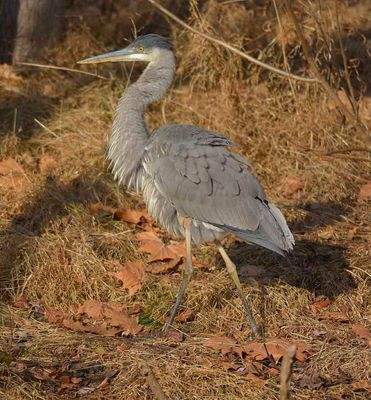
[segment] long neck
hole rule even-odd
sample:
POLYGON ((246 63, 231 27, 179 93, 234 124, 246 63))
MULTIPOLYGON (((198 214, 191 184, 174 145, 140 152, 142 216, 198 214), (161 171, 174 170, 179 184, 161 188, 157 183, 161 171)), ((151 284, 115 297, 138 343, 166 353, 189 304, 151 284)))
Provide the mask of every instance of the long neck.
POLYGON ((167 50, 162 50, 155 59, 147 67, 136 82, 128 87, 119 101, 114 118, 113 126, 108 148, 108 158, 111 162, 113 174, 120 184, 124 184, 137 190, 141 190, 141 175, 143 172, 141 166, 141 161, 145 146, 148 140, 149 135, 144 118, 144 113, 149 105, 163 97, 173 80, 175 72, 175 59, 173 53, 167 50))

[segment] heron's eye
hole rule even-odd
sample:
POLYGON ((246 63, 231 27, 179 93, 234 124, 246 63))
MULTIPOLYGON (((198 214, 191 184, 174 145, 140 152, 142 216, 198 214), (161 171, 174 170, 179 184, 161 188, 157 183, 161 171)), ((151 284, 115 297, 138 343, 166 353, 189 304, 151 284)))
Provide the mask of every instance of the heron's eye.
POLYGON ((144 52, 144 48, 145 47, 141 46, 139 48, 138 46, 138 51, 142 53, 144 52))

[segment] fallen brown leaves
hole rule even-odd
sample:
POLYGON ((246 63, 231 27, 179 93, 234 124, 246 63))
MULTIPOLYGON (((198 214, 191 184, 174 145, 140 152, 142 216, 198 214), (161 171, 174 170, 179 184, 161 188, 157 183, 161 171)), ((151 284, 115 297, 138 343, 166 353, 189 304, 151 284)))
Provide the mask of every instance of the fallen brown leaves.
POLYGON ((92 333, 105 336, 128 335, 136 335, 143 329, 142 325, 138 324, 138 318, 130 316, 122 304, 114 303, 107 303, 94 300, 87 300, 81 305, 77 307, 76 315, 72 318, 57 310, 47 307, 45 310, 45 316, 50 323, 58 324, 75 331, 92 333))
MULTIPOLYGON (((233 339, 226 337, 213 337, 206 340, 203 344, 209 348, 220 351, 221 355, 225 355, 229 353, 236 353, 241 357, 245 356, 253 359, 259 361, 272 357, 277 364, 279 362, 288 349, 293 343, 286 339, 282 338, 271 338, 262 343, 258 342, 251 342, 245 345, 240 345, 233 339)), ((303 343, 295 343, 297 347, 295 357, 297 361, 304 362, 306 359, 306 354, 308 350, 308 346, 303 343)))
POLYGON ((147 271, 154 274, 167 273, 172 271, 180 265, 186 256, 186 252, 184 243, 174 241, 170 241, 169 244, 165 244, 154 232, 142 232, 136 235, 136 237, 140 244, 139 250, 144 252, 150 255, 147 271))
POLYGON ((186 253, 184 243, 180 243, 173 241, 170 242, 170 244, 164 244, 160 238, 156 234, 152 232, 143 232, 136 235, 137 239, 139 240, 140 244, 139 250, 150 254, 150 262, 157 261, 172 260, 179 259, 186 256, 186 253))
POLYGON ((99 203, 90 203, 88 206, 90 210, 94 215, 99 217, 112 215, 116 220, 123 222, 138 225, 149 221, 150 217, 145 209, 141 210, 136 210, 128 208, 115 208, 99 203))
POLYGON ((130 296, 134 295, 142 287, 142 283, 147 279, 145 264, 141 261, 137 261, 133 262, 128 261, 116 272, 112 274, 122 282, 122 286, 127 289, 130 296))
POLYGON ((351 326, 352 331, 358 336, 362 339, 366 339, 371 345, 371 332, 365 327, 359 324, 355 324, 351 326))

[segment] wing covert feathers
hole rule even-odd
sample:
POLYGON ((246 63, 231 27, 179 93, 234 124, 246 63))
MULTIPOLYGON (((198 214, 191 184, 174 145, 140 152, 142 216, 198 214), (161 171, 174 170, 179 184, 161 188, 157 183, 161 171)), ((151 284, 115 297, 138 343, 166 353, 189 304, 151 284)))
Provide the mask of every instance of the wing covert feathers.
POLYGON ((251 164, 244 158, 230 151, 227 147, 236 146, 230 140, 209 131, 189 125, 170 125, 161 128, 153 134, 151 142, 146 148, 147 158, 151 160, 151 172, 157 189, 173 204, 179 215, 192 218, 213 225, 226 231, 232 232, 241 238, 267 248, 281 254, 293 248, 294 239, 287 225, 284 217, 278 208, 267 200, 264 190, 256 178, 247 168, 253 168, 251 164))

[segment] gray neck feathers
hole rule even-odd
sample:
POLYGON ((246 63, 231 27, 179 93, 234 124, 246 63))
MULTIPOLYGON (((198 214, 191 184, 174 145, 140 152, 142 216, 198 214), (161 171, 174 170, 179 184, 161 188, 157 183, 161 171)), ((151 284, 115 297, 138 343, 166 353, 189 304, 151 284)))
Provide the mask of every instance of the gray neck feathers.
POLYGON ((112 170, 115 178, 122 184, 137 190, 141 190, 143 169, 141 163, 145 146, 148 140, 149 134, 145 123, 144 116, 145 111, 150 104, 162 98, 171 84, 173 80, 175 72, 175 58, 171 51, 164 49, 158 49, 153 60, 146 68, 142 74, 136 82, 129 86, 120 99, 116 111, 113 124, 112 131, 108 147, 108 153, 107 157, 111 162, 112 170))

